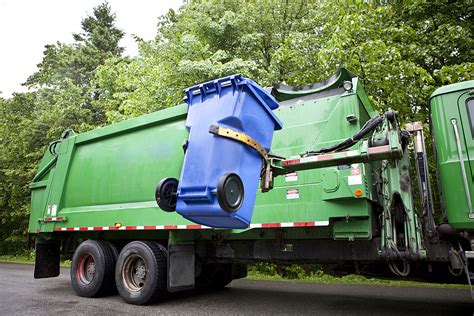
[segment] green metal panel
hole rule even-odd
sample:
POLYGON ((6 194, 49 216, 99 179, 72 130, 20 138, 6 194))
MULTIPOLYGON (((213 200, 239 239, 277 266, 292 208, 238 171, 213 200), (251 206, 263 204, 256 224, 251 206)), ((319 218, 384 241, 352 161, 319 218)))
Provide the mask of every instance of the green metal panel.
MULTIPOLYGON (((350 166, 333 167, 295 172, 283 177, 275 178, 274 189, 267 193, 257 195, 257 200, 252 221, 257 223, 313 221, 324 223, 336 218, 357 217, 368 217, 370 213, 370 207, 366 197, 357 202, 353 192, 357 189, 362 189, 365 197, 370 196, 370 190, 367 190, 364 164, 356 166, 361 169, 360 184, 349 183, 348 179, 352 171, 350 166)), ((336 95, 324 96, 314 95, 314 99, 299 103, 297 97, 292 98, 294 102, 287 105, 283 102, 281 107, 275 111, 284 124, 283 130, 275 132, 272 148, 273 153, 286 157, 292 157, 304 152, 329 146, 339 142, 355 134, 369 117, 365 107, 356 93, 352 92, 343 92, 336 95), (349 123, 346 118, 351 114, 356 116, 359 120, 355 123, 349 123)))
MULTIPOLYGON (((175 213, 161 211, 156 204, 154 195, 157 182, 164 177, 179 178, 183 157, 182 143, 188 136, 185 128, 186 108, 185 104, 71 137, 61 143, 57 162, 50 163, 54 158, 47 153, 39 169, 52 165, 31 184, 33 191, 30 221, 30 232, 51 232, 59 228, 76 228, 111 227, 118 223, 124 226, 185 225, 193 224, 175 213), (44 222, 39 219, 54 216, 62 217, 60 222, 44 222), (52 207, 58 210, 53 215, 52 207)), ((327 226, 333 221, 337 221, 337 230, 317 228, 321 233, 312 236, 349 239, 360 238, 371 238, 371 171, 370 164, 357 164, 302 171, 275 179, 275 188, 267 193, 258 193, 252 223, 316 222, 320 225, 327 226), (362 197, 356 198, 353 193, 357 188, 363 191, 362 197)), ((292 99, 281 103, 281 107, 274 112, 284 123, 284 129, 275 133, 272 149, 272 153, 288 157, 337 143, 353 135, 374 114, 363 89, 356 78, 351 78, 355 88, 349 92, 331 86, 311 94, 293 95, 292 99), (357 120, 347 120, 353 116, 357 120)), ((250 230, 230 230, 227 238, 256 238, 250 230)))
POLYGON ((439 181, 445 215, 452 226, 458 229, 474 230, 474 213, 470 219, 468 204, 474 197, 474 142, 467 107, 467 101, 474 98, 470 93, 474 88, 474 80, 443 87, 435 91, 431 97, 429 102, 431 117, 432 132, 435 141, 439 181), (465 192, 463 174, 459 156, 453 122, 456 124, 459 134, 460 146, 467 182, 469 201, 465 192))

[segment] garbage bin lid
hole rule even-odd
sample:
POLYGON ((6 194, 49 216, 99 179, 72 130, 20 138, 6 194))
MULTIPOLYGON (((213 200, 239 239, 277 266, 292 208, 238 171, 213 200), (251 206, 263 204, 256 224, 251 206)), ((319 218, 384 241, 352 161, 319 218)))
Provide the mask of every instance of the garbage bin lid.
POLYGON ((189 87, 183 90, 185 94, 184 100, 190 107, 193 103, 193 97, 202 94, 219 93, 222 88, 234 85, 246 85, 261 104, 275 123, 275 130, 279 130, 282 129, 282 123, 272 110, 278 109, 279 105, 275 98, 268 92, 252 80, 239 74, 236 74, 224 77, 189 87))

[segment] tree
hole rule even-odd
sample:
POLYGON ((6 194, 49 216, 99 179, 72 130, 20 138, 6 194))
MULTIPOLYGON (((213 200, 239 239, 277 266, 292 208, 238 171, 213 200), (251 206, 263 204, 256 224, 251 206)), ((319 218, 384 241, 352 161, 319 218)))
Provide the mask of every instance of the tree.
POLYGON ((46 46, 42 62, 38 66, 38 71, 28 78, 26 85, 35 89, 31 92, 14 94, 10 99, 0 99, 0 215, 1 219, 0 240, 13 236, 25 236, 28 219, 30 192, 28 186, 49 143, 58 138, 65 129, 71 128, 78 132, 85 132, 105 123, 102 106, 93 103, 94 99, 99 97, 95 92, 91 82, 95 69, 109 58, 120 56, 123 50, 118 44, 124 33, 114 26, 115 17, 108 4, 104 3, 93 9, 93 14, 82 21, 82 33, 73 35, 75 42, 71 44, 57 43, 46 46))
POLYGON ((426 102, 431 92, 438 86, 472 78, 473 36, 472 10, 468 11, 468 0, 461 4, 443 0, 437 0, 433 6, 423 1, 412 1, 402 4, 372 4, 365 2, 348 3, 343 6, 333 1, 270 1, 255 3, 239 3, 223 1, 190 2, 181 7, 178 13, 171 11, 159 20, 156 40, 142 44, 139 58, 131 60, 116 60, 99 67, 95 81, 102 96, 98 102, 104 102, 109 123, 177 104, 181 98, 181 90, 187 86, 217 77, 240 72, 267 86, 277 82, 293 85, 309 84, 323 80, 343 65, 360 76, 377 109, 383 110, 390 108, 398 110, 403 120, 426 120, 428 113, 426 102))
POLYGON ((38 71, 28 78, 25 85, 29 87, 61 87, 69 81, 79 86, 88 85, 95 69, 100 65, 104 63, 106 59, 113 57, 118 57, 123 53, 123 48, 118 45, 124 34, 124 32, 115 27, 115 15, 106 1, 93 9, 93 14, 83 19, 81 23, 82 33, 72 34, 75 41, 73 44, 66 44, 58 42, 54 44, 46 45, 42 62, 37 65, 38 71))

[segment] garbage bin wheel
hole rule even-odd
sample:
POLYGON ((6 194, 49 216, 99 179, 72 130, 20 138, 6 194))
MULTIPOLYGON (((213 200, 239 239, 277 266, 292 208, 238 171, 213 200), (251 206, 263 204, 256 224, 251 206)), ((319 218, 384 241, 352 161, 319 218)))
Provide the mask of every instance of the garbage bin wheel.
POLYGON ((178 180, 174 178, 163 178, 158 184, 155 192, 155 196, 158 206, 163 210, 167 212, 172 212, 176 210, 177 194, 178 184, 178 180))
POLYGON ((243 202, 244 198, 244 189, 242 181, 239 176, 233 173, 227 173, 222 176, 219 180, 217 188, 217 194, 218 202, 222 209, 226 211, 234 211, 238 210, 241 206, 243 202))

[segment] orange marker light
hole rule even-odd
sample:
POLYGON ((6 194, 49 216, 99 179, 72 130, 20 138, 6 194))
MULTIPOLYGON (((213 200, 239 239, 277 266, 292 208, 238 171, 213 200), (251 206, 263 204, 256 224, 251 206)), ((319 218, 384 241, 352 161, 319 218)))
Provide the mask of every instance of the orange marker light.
POLYGON ((355 197, 361 197, 363 195, 363 191, 360 189, 356 189, 354 192, 355 197))

